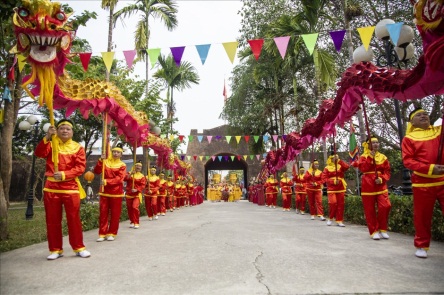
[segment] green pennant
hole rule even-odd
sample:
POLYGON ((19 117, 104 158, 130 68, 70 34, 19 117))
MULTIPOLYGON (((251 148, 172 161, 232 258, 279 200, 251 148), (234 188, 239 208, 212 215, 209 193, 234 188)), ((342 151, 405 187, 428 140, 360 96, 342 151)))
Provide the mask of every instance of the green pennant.
POLYGON ((255 143, 257 143, 260 136, 256 135, 253 136, 254 138, 255 143))
POLYGON ((189 143, 193 141, 193 135, 189 135, 188 138, 189 143))

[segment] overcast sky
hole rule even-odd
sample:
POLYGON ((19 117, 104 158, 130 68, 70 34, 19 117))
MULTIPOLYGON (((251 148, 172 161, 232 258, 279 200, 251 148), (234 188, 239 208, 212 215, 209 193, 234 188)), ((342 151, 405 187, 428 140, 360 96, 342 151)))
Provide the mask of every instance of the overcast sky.
MULTIPOLYGON (((170 53, 170 47, 186 46, 182 59, 191 63, 196 69, 200 77, 200 84, 182 92, 175 91, 174 98, 176 105, 176 116, 179 120, 174 127, 180 134, 189 135, 191 129, 209 129, 222 125, 225 121, 218 119, 223 107, 223 88, 225 79, 229 88, 228 80, 234 67, 238 62, 237 57, 232 65, 221 43, 235 41, 239 35, 240 23, 241 18, 238 13, 242 6, 241 1, 177 1, 178 7, 178 27, 170 33, 160 22, 151 19, 151 33, 149 48, 161 48, 161 53, 165 55, 170 53), (212 44, 206 62, 202 65, 195 46, 202 44, 212 44)), ((107 18, 108 12, 100 8, 101 1, 61 1, 69 4, 77 15, 84 10, 95 11, 98 15, 98 19, 89 21, 87 27, 80 27, 77 33, 78 37, 88 40, 92 48, 93 56, 101 56, 101 52, 107 50, 107 35, 108 27, 107 18)), ((125 24, 118 20, 113 35, 113 41, 115 45, 115 59, 124 60, 123 51, 134 49, 134 37, 135 25, 140 16, 132 16, 131 19, 125 19, 125 24)), ((145 68, 144 63, 135 64, 135 71, 141 79, 145 79, 145 68)), ((116 11, 133 2, 131 1, 119 1, 116 11)))

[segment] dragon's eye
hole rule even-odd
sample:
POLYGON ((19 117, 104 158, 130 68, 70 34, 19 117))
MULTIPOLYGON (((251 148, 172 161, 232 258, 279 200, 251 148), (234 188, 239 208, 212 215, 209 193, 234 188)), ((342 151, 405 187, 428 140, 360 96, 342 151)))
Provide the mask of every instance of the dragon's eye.
POLYGON ((29 16, 29 11, 25 8, 20 8, 18 11, 19 16, 23 18, 25 18, 29 16))
POLYGON ((64 12, 63 12, 60 11, 56 13, 55 18, 60 21, 64 21, 66 18, 66 16, 64 12))

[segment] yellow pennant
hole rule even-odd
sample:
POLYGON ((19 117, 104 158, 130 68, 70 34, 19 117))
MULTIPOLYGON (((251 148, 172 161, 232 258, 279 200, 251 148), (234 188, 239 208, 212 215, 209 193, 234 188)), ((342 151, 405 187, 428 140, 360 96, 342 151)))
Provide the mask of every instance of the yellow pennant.
POLYGON ((375 29, 375 26, 368 26, 370 27, 365 27, 357 28, 361 38, 361 40, 366 50, 368 50, 370 43, 372 37, 375 29))
POLYGON ((222 43, 225 50, 229 59, 230 59, 231 63, 233 63, 236 54, 238 43, 239 42, 235 41, 233 42, 228 42, 222 43))
POLYGON ((20 54, 18 54, 17 57, 18 62, 19 72, 23 72, 22 71, 26 63, 26 57, 20 54))
POLYGON ((106 67, 109 73, 111 68, 114 56, 114 52, 102 52, 102 58, 106 67))

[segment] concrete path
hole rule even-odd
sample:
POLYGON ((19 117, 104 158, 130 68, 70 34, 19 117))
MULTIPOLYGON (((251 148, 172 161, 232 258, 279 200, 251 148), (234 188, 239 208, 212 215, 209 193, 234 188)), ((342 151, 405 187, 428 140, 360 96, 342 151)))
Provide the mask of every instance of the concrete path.
POLYGON ((97 230, 84 232, 84 242, 93 255, 86 259, 75 257, 68 243, 68 238, 64 238, 65 256, 54 261, 46 261, 48 253, 46 242, 0 254, 0 294, 176 294, 382 294, 444 294, 444 243, 432 242, 427 260, 414 257, 413 237, 390 232, 390 240, 374 241, 370 239, 366 227, 351 225, 341 228, 316 220, 312 221, 308 215, 301 216, 291 212, 283 212, 279 208, 271 209, 242 201, 238 203, 205 203, 196 207, 187 208, 159 217, 159 221, 150 221, 143 217, 140 229, 130 229, 128 222, 121 223, 119 234, 115 241, 96 242, 97 230))

